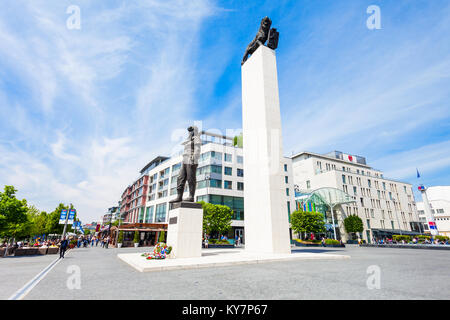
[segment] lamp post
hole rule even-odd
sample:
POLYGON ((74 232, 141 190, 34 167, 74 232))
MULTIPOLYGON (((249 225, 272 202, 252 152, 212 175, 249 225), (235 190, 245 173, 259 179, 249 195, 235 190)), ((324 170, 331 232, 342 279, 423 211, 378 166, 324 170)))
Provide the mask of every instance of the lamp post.
POLYGON ((72 211, 73 206, 71 202, 68 210, 67 210, 65 222, 62 236, 61 240, 63 240, 65 237, 67 226, 69 216, 70 212, 71 209, 72 211))

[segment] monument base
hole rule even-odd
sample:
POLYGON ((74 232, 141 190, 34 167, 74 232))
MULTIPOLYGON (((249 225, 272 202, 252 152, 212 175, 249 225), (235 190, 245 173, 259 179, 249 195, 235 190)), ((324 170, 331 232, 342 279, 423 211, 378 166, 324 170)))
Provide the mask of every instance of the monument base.
POLYGON ((192 258, 201 256, 202 246, 203 213, 203 211, 201 204, 189 202, 180 202, 171 204, 171 209, 169 212, 167 238, 167 245, 172 247, 171 257, 176 258, 192 258))

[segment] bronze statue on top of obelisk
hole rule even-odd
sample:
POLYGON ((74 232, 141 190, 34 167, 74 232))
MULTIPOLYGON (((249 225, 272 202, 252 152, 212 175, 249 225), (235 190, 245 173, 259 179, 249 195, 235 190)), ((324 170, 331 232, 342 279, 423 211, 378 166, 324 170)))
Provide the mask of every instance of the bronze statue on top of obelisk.
POLYGON ((262 19, 260 27, 258 32, 256 36, 252 42, 248 46, 245 52, 241 65, 243 65, 247 60, 249 55, 251 55, 257 50, 259 46, 265 45, 266 41, 269 40, 267 46, 268 47, 273 50, 277 49, 278 45, 279 33, 276 28, 271 28, 272 21, 267 17, 262 19))

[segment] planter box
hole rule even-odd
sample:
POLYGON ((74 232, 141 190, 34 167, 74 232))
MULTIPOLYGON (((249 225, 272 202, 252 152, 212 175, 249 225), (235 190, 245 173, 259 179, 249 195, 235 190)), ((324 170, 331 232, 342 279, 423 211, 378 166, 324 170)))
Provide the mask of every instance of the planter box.
POLYGON ((44 247, 46 248, 38 248, 37 251, 38 249, 37 254, 40 255, 46 255, 48 250, 48 247, 44 247))
POLYGON ((4 256, 6 248, 1 248, 0 251, 0 258, 4 256))
POLYGON ((208 248, 234 248, 235 246, 231 244, 227 245, 223 244, 208 244, 208 248))
POLYGON ((122 246, 122 243, 118 243, 117 246, 119 248, 123 247, 122 246))
POLYGON ((295 246, 304 247, 320 247, 323 246, 319 243, 320 244, 310 244, 300 243, 296 241, 295 244, 295 246))
POLYGON ((140 243, 134 243, 134 247, 137 248, 138 248, 139 244, 140 243))
POLYGON ((30 249, 18 248, 17 248, 14 253, 14 256, 23 256, 28 255, 28 250, 30 249))
POLYGON ((59 248, 57 247, 49 247, 47 251, 47 254, 55 254, 59 253, 59 248))

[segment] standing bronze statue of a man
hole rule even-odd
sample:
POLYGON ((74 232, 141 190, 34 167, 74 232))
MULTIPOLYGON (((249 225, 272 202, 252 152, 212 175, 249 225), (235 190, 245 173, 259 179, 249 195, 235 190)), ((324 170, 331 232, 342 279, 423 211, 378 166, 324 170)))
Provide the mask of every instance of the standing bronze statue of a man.
POLYGON ((177 198, 169 202, 171 203, 182 202, 182 199, 186 183, 188 183, 189 191, 189 198, 183 200, 189 202, 194 202, 194 199, 196 187, 196 170, 198 166, 198 160, 200 155, 201 145, 201 141, 198 130, 197 126, 192 126, 188 128, 189 136, 186 141, 183 142, 184 148, 183 158, 182 165, 177 181, 177 198))

